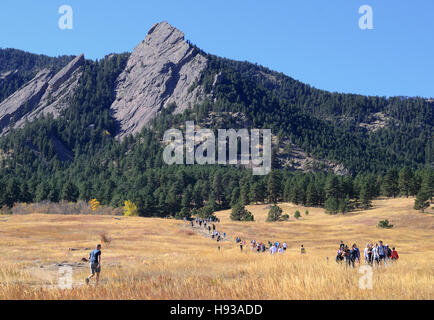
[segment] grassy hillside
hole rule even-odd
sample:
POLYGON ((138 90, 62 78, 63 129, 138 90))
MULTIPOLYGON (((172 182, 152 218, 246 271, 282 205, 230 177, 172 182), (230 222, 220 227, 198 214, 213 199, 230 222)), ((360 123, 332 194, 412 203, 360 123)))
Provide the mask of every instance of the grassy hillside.
POLYGON ((266 224, 266 205, 248 206, 258 221, 250 223, 233 222, 229 220, 229 211, 216 212, 221 221, 216 230, 227 232, 230 241, 224 241, 219 252, 216 242, 203 236, 203 232, 178 220, 130 217, 31 214, 25 215, 0 216, 2 242, 0 244, 0 298, 9 299, 188 299, 433 299, 434 272, 432 265, 434 254, 434 215, 420 213, 412 209, 414 198, 374 200, 374 208, 341 216, 329 216, 322 209, 298 207, 287 203, 281 204, 284 213, 294 213, 297 208, 302 212, 302 219, 266 224), (376 243, 380 239, 396 247, 401 259, 391 267, 374 269, 373 290, 359 290, 358 281, 361 276, 357 269, 348 269, 333 262, 340 240, 349 244, 356 242, 362 249, 367 241, 376 243), (89 288, 83 284, 88 272, 88 265, 79 261, 101 240, 101 234, 110 239, 110 243, 103 243, 102 268, 102 280, 98 288, 89 288), (289 249, 284 255, 256 254, 247 249, 242 253, 233 240, 237 236, 247 239, 288 241, 289 249), (57 290, 58 263, 73 266, 73 289, 57 290), (396 227, 386 230, 376 228, 378 221, 387 218, 396 227), (308 254, 301 256, 299 252, 300 243, 305 245, 308 254), (308 208, 309 216, 303 215, 308 208))

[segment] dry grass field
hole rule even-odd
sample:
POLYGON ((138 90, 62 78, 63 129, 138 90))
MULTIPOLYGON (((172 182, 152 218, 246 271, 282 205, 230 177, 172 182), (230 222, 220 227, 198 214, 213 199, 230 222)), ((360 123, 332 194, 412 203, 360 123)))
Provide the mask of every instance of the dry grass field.
POLYGON ((434 215, 421 213, 412 209, 414 199, 378 199, 370 210, 335 216, 326 215, 322 209, 297 207, 286 203, 280 205, 285 213, 292 215, 298 208, 302 215, 301 219, 274 223, 266 223, 268 205, 255 205, 246 207, 254 214, 256 221, 251 223, 232 222, 229 218, 230 210, 216 213, 221 220, 216 229, 226 233, 230 241, 223 242, 219 252, 216 242, 181 221, 132 217, 36 214, 0 216, 0 299, 434 299, 434 215), (334 258, 341 239, 348 244, 357 243, 362 250, 366 243, 381 240, 397 248, 401 260, 386 268, 374 268, 372 289, 360 290, 358 268, 352 269, 335 263, 334 258), (233 240, 237 236, 251 240, 287 242, 289 249, 284 255, 256 254, 246 248, 243 253, 233 240), (102 243, 102 270, 100 286, 84 285, 84 279, 89 273, 88 264, 80 262, 103 236, 109 240, 102 243), (58 288, 59 269, 61 265, 72 267, 73 289, 58 288), (388 219, 395 227, 385 230, 376 227, 378 220, 388 219), (301 243, 307 248, 307 254, 301 255, 299 250, 301 243), (307 208, 310 215, 303 214, 307 208))

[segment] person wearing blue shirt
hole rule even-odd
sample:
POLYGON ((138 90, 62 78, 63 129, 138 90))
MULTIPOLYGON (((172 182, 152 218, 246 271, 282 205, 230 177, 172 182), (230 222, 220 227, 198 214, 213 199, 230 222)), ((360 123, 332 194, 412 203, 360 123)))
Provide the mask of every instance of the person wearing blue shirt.
POLYGON ((387 265, 386 258, 386 254, 387 250, 385 246, 384 246, 382 241, 379 241, 378 252, 380 263, 383 261, 384 261, 384 264, 387 265))
POLYGON ((91 273, 86 279, 86 284, 89 284, 90 279, 94 277, 96 274, 96 285, 98 285, 99 277, 101 269, 101 244, 98 244, 95 249, 90 252, 89 258, 91 273))

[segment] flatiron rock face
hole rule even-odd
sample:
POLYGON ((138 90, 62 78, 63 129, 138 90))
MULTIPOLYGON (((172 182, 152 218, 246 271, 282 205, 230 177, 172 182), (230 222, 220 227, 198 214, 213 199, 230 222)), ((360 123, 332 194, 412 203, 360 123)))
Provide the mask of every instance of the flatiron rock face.
POLYGON ((170 105, 176 105, 173 112, 178 113, 204 100, 203 88, 194 85, 207 64, 207 59, 184 40, 184 34, 166 22, 161 22, 153 26, 149 31, 146 37, 134 50, 130 56, 125 69, 118 77, 116 88, 116 98, 111 107, 114 117, 120 122, 120 131, 116 137, 121 137, 139 132, 158 112, 170 105))
POLYGON ((24 126, 25 122, 35 120, 39 115, 51 113, 56 118, 62 109, 66 108, 68 104, 68 99, 72 97, 77 86, 82 73, 82 66, 85 62, 83 53, 75 58, 55 75, 50 69, 43 69, 31 80, 22 88, 14 93, 2 102, 0 104, 0 134, 3 135, 10 131, 10 127, 19 128, 24 126))

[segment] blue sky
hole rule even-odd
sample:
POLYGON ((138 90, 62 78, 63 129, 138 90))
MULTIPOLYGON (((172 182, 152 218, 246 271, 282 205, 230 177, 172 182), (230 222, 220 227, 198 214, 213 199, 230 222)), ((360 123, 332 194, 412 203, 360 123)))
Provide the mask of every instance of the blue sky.
POLYGON ((53 56, 84 53, 87 58, 96 59, 113 52, 131 51, 145 36, 149 28, 156 22, 164 20, 183 31, 188 39, 207 52, 233 59, 255 62, 322 89, 333 91, 385 96, 396 95, 434 97, 434 0, 273 0, 262 1, 252 0, 183 0, 101 1, 65 0, 38 1, 2 0, 0 4, 0 47, 10 47, 53 56), (373 8, 374 30, 360 30, 358 23, 360 6, 366 4, 373 8), (58 28, 59 7, 65 4, 73 7, 73 30, 62 30, 58 28))

